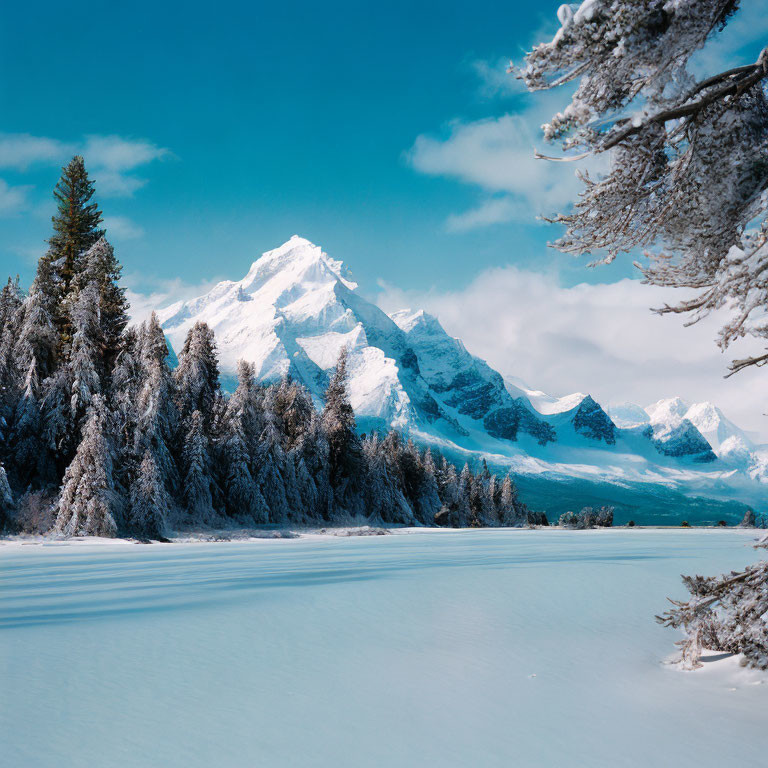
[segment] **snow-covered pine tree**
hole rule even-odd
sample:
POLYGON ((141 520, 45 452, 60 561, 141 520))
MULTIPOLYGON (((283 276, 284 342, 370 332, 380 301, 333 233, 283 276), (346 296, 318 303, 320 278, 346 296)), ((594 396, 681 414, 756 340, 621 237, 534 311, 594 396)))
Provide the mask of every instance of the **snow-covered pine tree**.
POLYGON ((268 522, 269 510, 254 478, 254 470, 258 439, 263 427, 263 416, 261 412, 261 392, 256 382, 253 364, 240 360, 238 364, 238 386, 228 401, 220 428, 219 462, 221 475, 221 482, 226 512, 231 518, 262 524, 268 522))
POLYGON ((137 469, 141 454, 137 454, 136 438, 138 419, 138 410, 137 406, 143 371, 140 356, 140 336, 137 328, 132 326, 126 329, 121 338, 119 352, 112 372, 109 390, 110 398, 109 403, 115 422, 116 443, 120 457, 116 473, 124 487, 129 488, 133 471, 137 469))
POLYGON ((42 411, 49 377, 53 374, 57 361, 56 351, 58 339, 51 312, 52 276, 48 265, 41 261, 29 294, 21 308, 18 337, 13 353, 13 370, 19 381, 8 381, 17 391, 8 393, 11 400, 7 408, 11 413, 11 422, 8 427, 8 468, 17 487, 38 489, 51 482, 58 482, 51 441, 47 439, 45 421, 42 411))
POLYGON ((44 383, 45 395, 43 403, 43 412, 47 442, 54 454, 60 473, 70 463, 76 450, 86 413, 94 394, 102 393, 102 344, 99 314, 99 292, 95 283, 90 283, 75 295, 74 303, 70 308, 70 347, 68 357, 44 383))
POLYGON ((433 525, 436 517, 442 506, 437 478, 437 470, 430 447, 425 450, 422 460, 423 473, 419 499, 417 501, 417 514, 420 520, 426 525, 433 525))
POLYGON ((14 500, 4 467, 0 464, 0 532, 12 529, 14 524, 12 517, 15 506, 14 500))
POLYGON ((167 491, 161 471, 156 462, 152 450, 146 449, 130 490, 130 503, 128 515, 127 528, 132 535, 142 539, 163 539, 167 531, 168 521, 172 505, 172 501, 167 491))
POLYGON ((459 476, 456 497, 456 509, 454 525, 458 527, 465 527, 469 525, 472 519, 472 515, 470 503, 473 483, 473 476, 468 464, 469 463, 465 463, 459 476))
POLYGON ((279 387, 272 385, 266 392, 262 402, 263 410, 264 428, 259 438, 257 455, 255 456, 256 472, 255 479, 269 510, 269 522, 276 524, 283 524, 287 522, 291 512, 288 502, 288 491, 292 497, 296 495, 297 489, 287 489, 286 470, 286 459, 283 447, 284 438, 280 429, 282 423, 275 411, 275 396, 279 387))
POLYGON ((51 296, 53 303, 54 322, 60 335, 59 346, 67 351, 72 336, 68 308, 73 302, 73 295, 76 289, 74 282, 82 267, 82 255, 103 236, 104 231, 98 227, 102 222, 102 214, 95 202, 91 202, 94 192, 94 183, 88 176, 82 156, 75 156, 62 170, 62 175, 54 191, 58 210, 52 219, 54 233, 49 240, 49 250, 41 259, 44 269, 51 272, 51 296))
POLYGON ((306 433, 314 415, 314 407, 308 391, 301 384, 286 377, 281 380, 274 397, 274 411, 283 424, 281 430, 286 439, 286 449, 291 450, 306 433))
POLYGON ((193 526, 210 525, 215 518, 214 499, 218 495, 214 487, 214 476, 210 448, 201 411, 195 410, 187 421, 189 427, 184 439, 182 454, 182 504, 181 519, 185 525, 193 526))
POLYGON ((142 324, 139 335, 139 357, 141 368, 141 384, 138 392, 137 403, 138 416, 134 442, 136 455, 143 455, 149 451, 164 486, 171 493, 178 491, 180 485, 177 468, 170 449, 177 434, 178 414, 174 398, 173 380, 167 361, 168 349, 165 337, 156 315, 152 313, 151 317, 142 324))
POLYGON ((179 363, 173 373, 180 421, 187 428, 190 415, 196 411, 201 414, 208 438, 212 427, 214 409, 219 391, 219 370, 214 333, 205 322, 197 322, 189 331, 182 349, 178 356, 179 363))
POLYGON ((21 291, 17 277, 15 281, 10 278, 0 293, 0 462, 6 463, 9 457, 10 435, 15 411, 21 391, 21 378, 16 366, 15 351, 23 315, 21 291))
POLYGON ((73 283, 78 292, 91 283, 95 283, 99 297, 99 333, 101 345, 100 352, 104 373, 108 375, 111 371, 121 347, 121 336, 127 325, 128 319, 128 304, 124 289, 119 284, 122 268, 115 256, 113 248, 103 235, 82 255, 80 272, 76 274, 73 283))
POLYGON ((15 357, 14 352, 19 335, 22 318, 22 296, 18 276, 13 281, 10 277, 0 293, 0 435, 5 438, 7 429, 18 392, 19 376, 15 366, 15 357))
POLYGON ((73 333, 70 357, 67 363, 68 373, 71 383, 71 395, 70 408, 72 416, 73 431, 78 434, 81 421, 95 394, 100 394, 102 390, 101 378, 103 371, 103 338, 101 334, 99 285, 93 281, 85 285, 78 294, 72 310, 71 322, 73 333))
POLYGON ((226 512, 231 518, 261 524, 268 522, 268 508, 251 473, 250 466, 250 458, 242 426, 242 419, 238 417, 231 417, 227 420, 224 441, 221 452, 223 469, 222 482, 226 512))
MULTIPOLYGON (((768 339, 768 328, 763 317, 768 301, 768 281, 764 280, 768 257, 768 166, 764 160, 768 143, 768 107, 765 84, 768 73, 768 48, 764 49, 756 61, 702 78, 694 76, 688 65, 692 55, 707 45, 740 6, 736 0, 656 0, 640 3, 629 0, 586 0, 577 8, 564 4, 557 13, 562 26, 553 40, 533 48, 520 75, 530 90, 546 89, 575 81, 579 83, 567 107, 543 127, 547 140, 564 139, 564 149, 580 151, 581 157, 611 152, 611 169, 601 177, 582 176, 585 188, 571 213, 554 218, 568 228, 556 247, 575 254, 606 253, 602 261, 611 261, 619 253, 644 248, 653 249, 643 270, 647 284, 695 289, 699 295, 658 312, 689 313, 693 323, 715 309, 732 309, 718 341, 723 349, 745 333, 768 339)), ((768 353, 733 362, 732 371, 768 363, 768 353)))
POLYGON ((355 430, 356 426, 354 412, 350 403, 346 386, 348 351, 347 347, 343 347, 340 352, 335 371, 325 392, 325 404, 322 414, 322 422, 329 448, 330 476, 338 504, 343 506, 351 502, 356 492, 363 468, 363 458, 359 438, 355 430))
POLYGON ((518 527, 527 524, 527 515, 520 508, 517 494, 517 490, 509 474, 507 474, 502 482, 499 509, 500 522, 502 526, 518 527))
POLYGON ((57 505, 57 514, 54 530, 68 536, 92 535, 114 537, 117 533, 120 517, 120 500, 115 488, 113 477, 113 448, 108 426, 108 415, 103 400, 99 394, 93 394, 82 436, 73 460, 67 468, 57 505))

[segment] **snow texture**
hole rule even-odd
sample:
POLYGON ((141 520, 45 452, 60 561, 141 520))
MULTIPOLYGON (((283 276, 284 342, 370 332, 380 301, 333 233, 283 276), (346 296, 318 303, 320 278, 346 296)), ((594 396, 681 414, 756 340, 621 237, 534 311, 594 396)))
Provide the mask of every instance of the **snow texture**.
POLYGON ((240 768, 245 765, 356 768, 560 766, 573 765, 608 768, 763 766, 768 743, 764 717, 768 683, 765 673, 739 668, 738 657, 705 659, 704 669, 688 673, 666 663, 680 634, 652 621, 667 596, 685 597, 680 572, 717 573, 755 561, 754 532, 689 530, 495 531, 420 531, 402 535, 352 537, 320 536, 289 540, 143 545, 101 540, 0 545, 0 655, 3 684, 0 713, 3 764, 17 768, 143 768, 153 766, 240 768))

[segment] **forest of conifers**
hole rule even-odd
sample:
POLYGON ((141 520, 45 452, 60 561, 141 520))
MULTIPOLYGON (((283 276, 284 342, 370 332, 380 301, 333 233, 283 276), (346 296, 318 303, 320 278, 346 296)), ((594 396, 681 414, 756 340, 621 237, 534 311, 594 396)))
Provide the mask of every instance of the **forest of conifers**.
POLYGON ((237 388, 230 396, 221 391, 214 334, 204 322, 193 325, 172 371, 165 336, 154 314, 140 326, 129 325, 128 302, 119 283, 121 268, 101 226, 102 219, 82 157, 76 157, 64 168, 54 193, 58 204, 51 235, 28 294, 11 278, 0 294, 0 528, 39 533, 162 538, 174 531, 205 528, 331 524, 362 522, 421 525, 482 526, 546 523, 545 516, 530 512, 519 500, 510 475, 499 481, 484 464, 476 474, 465 464, 460 472, 444 457, 418 448, 395 432, 359 436, 345 385, 347 350, 342 351, 319 412, 304 386, 287 378, 267 385, 258 382, 252 364, 240 361, 237 388))

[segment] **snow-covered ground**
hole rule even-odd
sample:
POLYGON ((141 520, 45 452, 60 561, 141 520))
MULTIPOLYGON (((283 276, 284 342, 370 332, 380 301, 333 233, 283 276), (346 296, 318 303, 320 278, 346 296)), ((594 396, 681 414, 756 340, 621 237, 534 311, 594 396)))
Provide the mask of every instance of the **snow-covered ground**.
POLYGON ((567 766, 764 766, 768 745, 764 716, 768 702, 768 675, 740 668, 734 659, 709 661, 700 672, 687 673, 667 664, 677 633, 654 624, 653 615, 665 608, 665 596, 683 596, 679 573, 717 573, 757 560, 753 530, 503 530, 425 531, 366 537, 317 535, 297 539, 151 545, 99 542, 0 545, 0 749, 2 764, 15 767, 236 766, 567 766))

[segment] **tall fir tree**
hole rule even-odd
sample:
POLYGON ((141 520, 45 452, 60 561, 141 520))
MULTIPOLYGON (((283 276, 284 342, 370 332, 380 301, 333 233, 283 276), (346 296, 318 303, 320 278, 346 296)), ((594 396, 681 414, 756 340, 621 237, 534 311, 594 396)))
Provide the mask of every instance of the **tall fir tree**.
POLYGON ((137 396, 137 425, 135 433, 135 453, 142 456, 147 450, 151 453, 154 464, 166 488, 170 492, 180 487, 177 465, 173 455, 172 447, 178 433, 178 413, 175 402, 172 375, 167 361, 168 349, 164 334, 156 315, 152 313, 151 317, 142 325, 139 338, 139 355, 141 370, 141 384, 137 396))
POLYGON ((109 433, 107 412, 103 399, 96 393, 92 398, 82 437, 73 460, 67 469, 57 506, 55 530, 66 535, 88 535, 113 537, 117 534, 120 509, 120 499, 115 487, 113 476, 113 447, 109 433))
POLYGON ((144 539, 165 539, 172 502, 164 483, 162 475, 151 450, 146 449, 130 490, 130 502, 128 516, 128 530, 134 535, 144 539))
POLYGON ((183 523, 190 525, 210 525, 215 517, 214 498, 218 495, 214 487, 213 463, 203 417, 200 411, 195 410, 188 420, 189 427, 184 439, 182 454, 182 505, 183 523))
POLYGON ((359 479, 363 460, 360 442, 355 430, 356 426, 354 412, 349 400, 346 384, 348 355, 348 349, 344 346, 339 355, 336 368, 325 393, 325 404, 322 415, 322 421, 329 445, 331 480, 341 500, 349 485, 354 486, 359 479))
POLYGON ((198 322, 189 330, 182 349, 178 357, 179 363, 173 373, 180 421, 186 431, 189 427, 188 421, 195 410, 201 414, 207 437, 210 437, 214 414, 214 410, 219 394, 219 372, 215 340, 213 332, 205 322, 198 322))
POLYGON ((114 253, 114 249, 104 237, 100 237, 82 256, 80 270, 75 276, 73 283, 76 293, 82 290, 89 284, 95 284, 98 290, 99 303, 100 353, 104 373, 108 375, 112 370, 121 347, 121 337, 127 325, 129 308, 124 289, 119 284, 122 268, 114 253))
POLYGON ((57 327, 60 334, 60 346, 66 350, 71 340, 71 328, 67 310, 72 303, 75 278, 82 268, 83 254, 102 237, 105 231, 98 227, 102 222, 102 214, 96 203, 92 201, 94 190, 94 183, 88 176, 82 156, 75 156, 64 168, 54 191, 58 211, 52 218, 54 234, 49 240, 49 250, 42 258, 52 269, 51 295, 55 298, 57 327))

